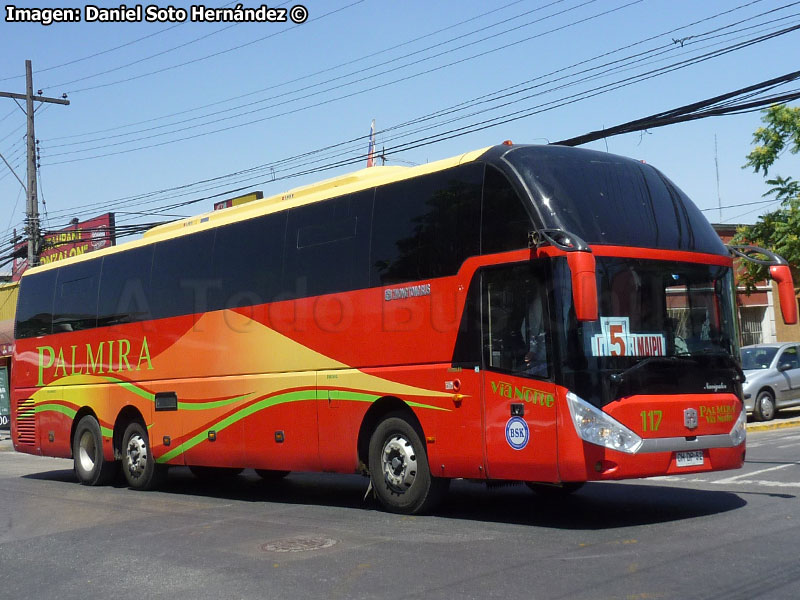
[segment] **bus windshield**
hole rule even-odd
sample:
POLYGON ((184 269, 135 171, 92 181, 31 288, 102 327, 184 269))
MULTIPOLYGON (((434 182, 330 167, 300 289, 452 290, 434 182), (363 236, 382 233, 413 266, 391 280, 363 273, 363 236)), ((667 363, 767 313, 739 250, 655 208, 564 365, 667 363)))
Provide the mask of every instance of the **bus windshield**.
POLYGON ((563 383, 581 397, 599 406, 631 394, 702 393, 732 391, 738 366, 734 358, 738 353, 732 298, 732 276, 730 267, 624 258, 597 257, 599 316, 597 321, 579 322, 574 319, 569 273, 564 261, 556 261, 556 334, 563 354, 562 369, 563 383))
POLYGON ((522 146, 509 151, 506 158, 517 170, 531 192, 540 217, 547 228, 562 229, 576 235, 589 244, 619 245, 703 252, 727 256, 728 252, 712 227, 692 202, 678 187, 652 166, 631 159, 589 150, 557 147, 522 146))

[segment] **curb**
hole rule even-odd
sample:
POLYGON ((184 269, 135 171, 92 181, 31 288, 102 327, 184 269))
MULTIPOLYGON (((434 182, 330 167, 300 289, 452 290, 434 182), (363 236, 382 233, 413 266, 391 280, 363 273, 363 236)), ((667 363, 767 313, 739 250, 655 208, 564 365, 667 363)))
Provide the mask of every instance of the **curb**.
POLYGON ((800 420, 793 420, 789 421, 783 421, 764 423, 755 423, 747 425, 747 432, 756 431, 763 431, 780 429, 800 426, 800 420))

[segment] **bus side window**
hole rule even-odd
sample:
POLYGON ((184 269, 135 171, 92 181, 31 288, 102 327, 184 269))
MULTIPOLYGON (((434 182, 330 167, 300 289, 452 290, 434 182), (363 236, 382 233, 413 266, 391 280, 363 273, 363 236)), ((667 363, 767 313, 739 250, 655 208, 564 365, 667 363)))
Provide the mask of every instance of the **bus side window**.
POLYGON ((279 294, 283 259, 284 238, 286 234, 287 210, 219 227, 216 232, 212 272, 214 286, 209 289, 210 310, 230 309, 272 301, 279 294))
POLYGON ((98 327, 143 321, 152 318, 149 301, 150 279, 154 245, 149 245, 108 255, 103 258, 100 289, 98 301, 97 322, 98 327))
POLYGON ((155 244, 152 275, 150 285, 150 308, 154 319, 204 312, 208 310, 208 288, 220 286, 212 277, 212 254, 214 242, 214 230, 162 241, 155 244))
POLYGON ((470 163, 451 169, 378 187, 376 191, 372 233, 370 286, 381 286, 455 275, 466 258, 479 254, 480 202, 484 165, 480 163, 470 163))
POLYGON ((528 232, 533 229, 532 221, 520 198, 504 175, 494 167, 487 166, 484 183, 482 209, 481 246, 481 254, 488 254, 505 251, 523 249, 528 247, 528 232))
POLYGON ((52 314, 57 270, 49 270, 23 277, 21 281, 17 307, 15 333, 15 337, 19 339, 51 334, 52 328, 52 314))
POLYGON ((536 265, 524 265, 487 270, 484 277, 483 289, 484 315, 484 360, 488 367, 523 376, 547 378, 550 371, 547 338, 548 309, 544 279, 536 265))
POLYGON ((369 249, 374 189, 363 191, 300 207, 290 210, 286 236, 282 287, 284 296, 303 297, 342 292, 368 287, 369 279, 369 249))
POLYGON ((58 270, 54 311, 53 318, 53 333, 77 331, 96 327, 98 289, 102 260, 94 259, 77 263, 63 267, 58 270))

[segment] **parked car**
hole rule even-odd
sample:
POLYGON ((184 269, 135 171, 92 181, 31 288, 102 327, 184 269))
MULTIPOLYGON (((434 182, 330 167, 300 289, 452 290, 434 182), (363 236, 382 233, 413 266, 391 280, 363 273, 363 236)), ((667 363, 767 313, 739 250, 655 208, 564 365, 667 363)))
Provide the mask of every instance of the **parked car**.
POLYGON ((765 421, 773 419, 779 409, 800 405, 800 343, 796 342, 759 344, 743 347, 741 351, 742 365, 746 378, 743 388, 745 406, 748 413, 752 413, 756 420, 765 421))

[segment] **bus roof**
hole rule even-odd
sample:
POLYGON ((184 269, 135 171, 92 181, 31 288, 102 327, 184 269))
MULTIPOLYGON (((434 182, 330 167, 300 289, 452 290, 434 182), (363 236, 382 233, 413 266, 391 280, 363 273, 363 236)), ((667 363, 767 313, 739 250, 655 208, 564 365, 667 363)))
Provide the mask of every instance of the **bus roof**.
POLYGON ((381 166, 366 168, 311 184, 290 189, 286 192, 221 210, 213 211, 158 226, 145 232, 142 238, 93 252, 37 266, 24 272, 23 277, 30 272, 39 272, 150 244, 160 241, 257 217, 263 215, 282 211, 334 197, 446 169, 478 159, 493 147, 488 147, 415 167, 381 166))

